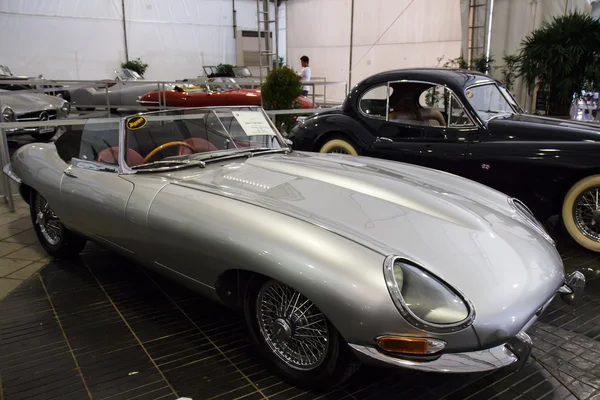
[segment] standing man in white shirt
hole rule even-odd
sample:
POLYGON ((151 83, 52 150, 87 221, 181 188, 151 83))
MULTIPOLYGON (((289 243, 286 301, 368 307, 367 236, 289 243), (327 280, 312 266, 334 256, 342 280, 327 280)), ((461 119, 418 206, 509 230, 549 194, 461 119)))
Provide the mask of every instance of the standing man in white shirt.
MULTIPOLYGON (((305 55, 300 58, 302 68, 300 72, 301 82, 306 82, 310 81, 311 77, 311 70, 309 66, 309 58, 305 55)), ((304 97, 308 97, 308 93, 310 88, 311 87, 307 85, 303 87, 303 95, 304 97)))

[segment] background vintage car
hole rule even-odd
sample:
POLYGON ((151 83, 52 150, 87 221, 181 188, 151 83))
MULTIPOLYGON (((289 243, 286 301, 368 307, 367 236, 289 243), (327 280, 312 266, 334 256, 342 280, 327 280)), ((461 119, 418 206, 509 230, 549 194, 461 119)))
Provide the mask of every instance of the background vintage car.
POLYGON ((439 69, 410 69, 385 72, 371 77, 354 87, 340 110, 315 114, 293 129, 289 137, 297 150, 343 153, 383 158, 425 166, 467 177, 524 201, 542 221, 558 213, 571 237, 588 249, 600 252, 600 204, 596 200, 600 186, 600 130, 594 125, 525 114, 509 92, 498 82, 485 75, 471 71, 439 69))
POLYGON ((20 90, 43 89, 54 89, 49 91, 44 91, 44 93, 50 95, 65 99, 65 100, 70 101, 70 93, 62 85, 50 84, 32 84, 26 81, 39 80, 45 80, 41 74, 36 78, 24 76, 14 76, 8 66, 0 65, 0 89, 7 90, 20 90), (15 81, 15 80, 24 82, 17 84, 10 84, 4 82, 6 81, 15 81))
MULTIPOLYGON (((70 112, 70 106, 69 102, 61 98, 44 94, 36 93, 20 93, 17 91, 0 89, 0 100, 2 107, 2 122, 17 122, 50 121, 68 117, 70 112)), ((42 127, 22 128, 8 128, 4 130, 7 135, 28 134, 38 140, 49 140, 53 138, 59 128, 40 126, 42 127)))
POLYGON ((370 363, 437 372, 475 372, 525 364, 531 350, 531 340, 525 332, 558 292, 572 300, 584 283, 580 274, 571 276, 565 286, 565 271, 553 241, 519 202, 477 183, 429 169, 381 160, 291 151, 262 110, 245 108, 228 110, 189 109, 132 116, 119 124, 89 121, 83 132, 69 131, 52 144, 26 145, 19 149, 5 172, 19 183, 21 193, 29 203, 36 233, 44 249, 57 257, 78 254, 88 237, 171 277, 217 301, 244 310, 249 330, 259 350, 278 372, 301 386, 320 387, 344 381, 357 369, 359 359, 370 363))
MULTIPOLYGON (((154 83, 143 83, 144 79, 137 72, 127 69, 123 69, 119 71, 115 71, 115 76, 114 80, 107 80, 108 84, 108 99, 111 109, 116 111, 119 107, 130 106, 138 106, 137 100, 141 96, 150 91, 158 89, 158 84, 154 83)), ((91 111, 98 107, 106 107, 107 103, 107 90, 105 86, 96 85, 98 87, 91 87, 79 88, 70 90, 73 105, 79 110, 91 111)), ((165 85, 166 89, 172 89, 171 85, 165 85)))
MULTIPOLYGON (((166 102, 167 106, 182 107, 234 106, 241 106, 245 105, 254 106, 261 106, 261 94, 259 89, 242 89, 233 78, 220 77, 206 79, 202 84, 191 84, 175 86, 174 90, 169 90, 165 92, 154 91, 141 96, 139 100, 139 104, 150 108, 159 104, 159 96, 164 96, 162 103, 166 102)), ((306 109, 314 108, 312 102, 305 97, 299 96, 296 100, 300 107, 306 109)))

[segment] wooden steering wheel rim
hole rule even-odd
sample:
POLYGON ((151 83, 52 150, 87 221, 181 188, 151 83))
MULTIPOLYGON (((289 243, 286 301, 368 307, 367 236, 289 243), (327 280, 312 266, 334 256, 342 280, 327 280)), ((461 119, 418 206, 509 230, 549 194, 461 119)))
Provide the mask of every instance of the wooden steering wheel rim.
POLYGON ((188 148, 194 153, 196 152, 195 151, 193 147, 189 144, 181 141, 171 141, 173 142, 168 142, 162 145, 157 147, 150 152, 143 160, 143 164, 147 163, 152 157, 165 148, 176 146, 183 146, 188 148))

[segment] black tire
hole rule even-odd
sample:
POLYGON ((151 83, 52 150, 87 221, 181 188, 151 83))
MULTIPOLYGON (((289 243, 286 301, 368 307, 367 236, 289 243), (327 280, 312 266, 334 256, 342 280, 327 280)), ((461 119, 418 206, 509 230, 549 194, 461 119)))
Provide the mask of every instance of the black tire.
MULTIPOLYGON (((284 379, 299 387, 318 390, 328 388, 340 384, 346 380, 358 370, 360 363, 342 337, 328 319, 323 314, 323 321, 326 325, 328 333, 327 348, 320 362, 310 369, 299 369, 291 366, 272 350, 260 328, 257 314, 259 294, 263 288, 273 285, 285 285, 275 280, 258 277, 253 277, 246 287, 244 299, 244 315, 252 338, 261 356, 266 359, 274 371, 284 379)), ((321 313, 313 304, 310 314, 321 313)), ((298 333, 294 327, 290 332, 290 338, 298 333)), ((292 313, 300 310, 293 306, 292 313)), ((286 339, 284 343, 291 343, 291 339, 286 339)), ((295 293, 301 296, 301 294, 289 288, 295 293)), ((271 323, 270 327, 275 326, 271 323)))
POLYGON ((46 133, 32 133, 31 136, 34 139, 38 141, 42 141, 46 142, 52 140, 56 134, 57 130, 55 129, 54 131, 46 133))
POLYGON ((67 229, 60 221, 49 206, 43 207, 47 202, 41 195, 33 190, 31 190, 30 201, 29 200, 31 217, 35 233, 42 247, 51 255, 57 258, 71 258, 76 256, 82 251, 86 244, 87 239, 67 229), (40 212, 44 215, 43 219, 40 215, 41 221, 37 219, 40 212), (50 236, 56 236, 56 241, 50 240, 50 236), (51 220, 52 225, 50 228, 47 222, 51 220), (49 216, 54 214, 54 218, 49 216), (45 211, 41 210, 45 207, 45 211))

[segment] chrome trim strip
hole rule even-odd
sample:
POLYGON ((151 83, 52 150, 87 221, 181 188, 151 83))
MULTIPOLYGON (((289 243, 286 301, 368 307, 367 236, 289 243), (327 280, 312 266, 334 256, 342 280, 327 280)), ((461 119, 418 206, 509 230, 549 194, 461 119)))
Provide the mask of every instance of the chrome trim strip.
POLYGON ((458 295, 463 301, 469 312, 468 316, 464 320, 451 324, 438 324, 425 321, 414 314, 407 305, 403 298, 395 278, 393 269, 396 261, 403 261, 417 268, 427 270, 417 263, 404 257, 393 255, 389 255, 384 261, 383 273, 390 296, 396 307, 407 322, 419 329, 425 331, 442 333, 455 332, 466 328, 472 325, 476 317, 475 308, 473 304, 464 293, 437 276, 428 271, 427 273, 433 276, 458 295))
POLYGON ((416 370, 432 372, 455 373, 471 373, 488 371, 498 369, 518 362, 519 358, 504 344, 488 349, 470 352, 460 353, 449 353, 441 355, 438 359, 431 361, 421 362, 392 357, 381 353, 374 347, 353 344, 349 344, 354 351, 370 359, 394 366, 416 370))
POLYGON ((4 174, 5 174, 15 182, 20 185, 22 181, 21 180, 12 170, 11 164, 10 163, 6 165, 5 165, 3 169, 4 174))

